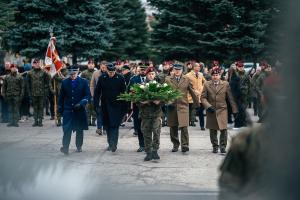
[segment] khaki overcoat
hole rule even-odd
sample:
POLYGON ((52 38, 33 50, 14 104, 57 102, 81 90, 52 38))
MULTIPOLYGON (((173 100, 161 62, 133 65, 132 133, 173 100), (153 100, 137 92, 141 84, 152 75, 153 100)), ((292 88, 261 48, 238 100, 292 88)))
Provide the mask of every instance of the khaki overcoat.
POLYGON ((179 128, 181 127, 185 127, 189 126, 189 109, 188 94, 190 93, 193 99, 194 104, 195 106, 199 106, 199 100, 195 94, 193 87, 189 78, 184 75, 181 77, 179 82, 177 82, 177 81, 174 75, 166 77, 165 82, 170 85, 174 88, 177 89, 182 92, 183 96, 175 101, 175 102, 168 106, 167 123, 168 127, 178 126, 179 128))
POLYGON ((214 81, 207 81, 204 85, 203 91, 201 97, 201 102, 205 109, 206 109, 212 106, 216 109, 216 112, 214 113, 207 112, 207 117, 206 128, 216 130, 222 130, 227 129, 228 117, 227 111, 227 107, 226 98, 230 104, 232 108, 233 113, 237 113, 237 107, 231 92, 231 90, 228 82, 219 80, 220 81, 217 87, 216 88, 213 82, 214 81))

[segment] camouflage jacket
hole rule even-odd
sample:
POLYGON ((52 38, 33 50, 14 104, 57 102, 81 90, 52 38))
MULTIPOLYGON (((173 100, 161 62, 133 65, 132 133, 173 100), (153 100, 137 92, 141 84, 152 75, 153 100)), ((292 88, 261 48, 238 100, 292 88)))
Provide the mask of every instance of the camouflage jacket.
POLYGON ((139 117, 143 119, 158 118, 162 116, 162 113, 161 104, 157 105, 152 102, 150 102, 146 104, 142 104, 140 103, 138 104, 139 110, 139 117))
POLYGON ((33 69, 28 73, 27 78, 27 85, 29 93, 29 96, 47 96, 51 87, 51 85, 50 76, 44 71, 40 69, 36 70, 37 69, 33 69))
POLYGON ((12 73, 8 75, 7 75, 4 80, 3 86, 3 90, 2 90, 4 98, 5 97, 14 96, 18 96, 21 98, 23 98, 24 94, 24 81, 22 76, 16 73, 12 73))
POLYGON ((84 70, 81 74, 80 77, 86 79, 86 81, 87 79, 89 86, 93 75, 93 73, 96 71, 94 69, 90 70, 92 69, 88 69, 84 70))

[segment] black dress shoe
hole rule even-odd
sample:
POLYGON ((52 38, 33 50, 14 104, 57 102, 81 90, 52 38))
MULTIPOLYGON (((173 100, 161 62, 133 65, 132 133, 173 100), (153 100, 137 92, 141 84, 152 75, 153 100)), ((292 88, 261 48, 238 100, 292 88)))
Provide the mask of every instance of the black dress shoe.
POLYGON ((147 153, 146 158, 145 156, 144 161, 149 161, 153 159, 152 157, 152 153, 147 153))
POLYGON ((133 134, 135 136, 139 135, 138 134, 138 132, 134 131, 133 134))
POLYGON ((222 153, 226 153, 226 149, 225 148, 221 148, 220 151, 222 153))
POLYGON ((142 152, 146 149, 144 147, 140 147, 137 151, 138 152, 142 152))
POLYGON ((177 150, 179 149, 175 147, 170 151, 175 152, 179 151, 177 150))
POLYGON ((212 152, 214 153, 218 153, 218 148, 216 147, 214 147, 212 152))
POLYGON ((81 151, 82 153, 82 148, 80 147, 81 148, 77 148, 76 152, 80 153, 81 151))
POLYGON ((157 160, 161 159, 160 158, 160 157, 157 152, 158 151, 153 151, 152 154, 152 159, 157 160))
POLYGON ((182 147, 182 152, 185 152, 189 151, 189 147, 182 147))
POLYGON ((111 151, 114 152, 116 152, 117 148, 118 147, 114 146, 112 148, 111 146, 111 151))
POLYGON ((60 150, 64 155, 68 155, 68 150, 67 150, 63 147, 61 147, 60 150))
POLYGON ((202 129, 200 130, 205 131, 205 128, 203 127, 200 128, 202 129))

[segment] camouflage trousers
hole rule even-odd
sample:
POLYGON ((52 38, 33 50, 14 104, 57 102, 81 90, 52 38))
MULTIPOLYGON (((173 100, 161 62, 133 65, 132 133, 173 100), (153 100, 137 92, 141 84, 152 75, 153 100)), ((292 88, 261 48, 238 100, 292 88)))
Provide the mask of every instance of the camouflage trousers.
POLYGON ((157 151, 159 149, 160 141, 161 123, 161 118, 159 117, 155 118, 148 118, 142 119, 141 126, 141 130, 143 134, 144 138, 145 150, 145 152, 149 153, 153 151, 157 151))
POLYGON ((227 133, 227 129, 221 130, 219 131, 221 132, 220 137, 220 144, 219 146, 218 139, 218 131, 216 130, 211 129, 209 130, 210 132, 210 137, 211 143, 214 148, 218 148, 220 145, 220 148, 226 148, 227 144, 227 139, 228 135, 227 133))
POLYGON ((36 96, 32 97, 32 102, 33 108, 34 114, 33 112, 34 120, 36 121, 41 120, 43 119, 44 105, 44 101, 45 97, 43 96, 36 96))
POLYGON ((12 124, 17 124, 19 120, 20 116, 19 109, 20 111, 20 101, 21 103, 20 97, 16 96, 8 96, 10 97, 6 97, 5 99, 8 105, 9 117, 9 123, 12 124))
POLYGON ((95 120, 96 122, 96 112, 95 112, 93 103, 87 103, 86 108, 88 120, 89 124, 91 124, 91 119, 93 123, 95 120))

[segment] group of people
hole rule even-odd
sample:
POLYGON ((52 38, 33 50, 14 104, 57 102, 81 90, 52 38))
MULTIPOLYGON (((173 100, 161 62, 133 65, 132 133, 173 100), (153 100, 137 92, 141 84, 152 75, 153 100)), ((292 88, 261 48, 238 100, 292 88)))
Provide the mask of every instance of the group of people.
POLYGON ((238 61, 231 65, 227 71, 221 67, 218 61, 213 61, 210 69, 200 62, 190 62, 185 64, 177 62, 164 62, 161 66, 156 66, 152 63, 141 63, 137 64, 126 62, 109 63, 104 61, 97 68, 93 60, 89 60, 86 70, 81 70, 76 66, 64 65, 62 69, 53 76, 45 69, 41 67, 41 60, 33 59, 31 70, 19 73, 16 65, 7 62, 4 69, 1 73, 2 122, 8 122, 7 126, 17 126, 20 119, 20 109, 22 113, 25 106, 28 114, 31 103, 33 107, 34 126, 42 126, 45 104, 45 100, 49 101, 52 119, 56 118, 56 124, 63 127, 63 144, 60 150, 63 154, 68 154, 72 132, 76 132, 76 145, 78 153, 82 151, 83 137, 83 131, 87 130, 89 126, 97 126, 96 133, 100 135, 107 134, 108 150, 113 152, 117 150, 120 125, 125 121, 129 121, 133 117, 134 134, 138 136, 139 147, 136 152, 146 152, 145 161, 160 159, 158 152, 160 140, 160 131, 162 126, 170 126, 170 138, 173 145, 172 152, 177 152, 180 146, 183 153, 189 151, 189 141, 188 126, 194 126, 198 116, 201 130, 209 129, 213 153, 226 153, 227 137, 227 123, 233 123, 232 116, 234 116, 234 127, 238 128, 250 125, 251 121, 247 113, 247 108, 253 103, 254 114, 259 116, 259 122, 262 122, 267 111, 267 105, 264 96, 264 81, 272 72, 271 66, 266 62, 261 62, 259 67, 254 68, 249 72, 245 72, 243 61, 238 61), (182 92, 182 97, 171 103, 158 101, 149 101, 134 103, 118 100, 119 95, 129 91, 134 84, 145 84, 154 80, 160 83, 165 83, 182 92), (221 133, 219 142, 217 135, 218 129, 221 133), (179 140, 179 129, 182 133, 179 140))

